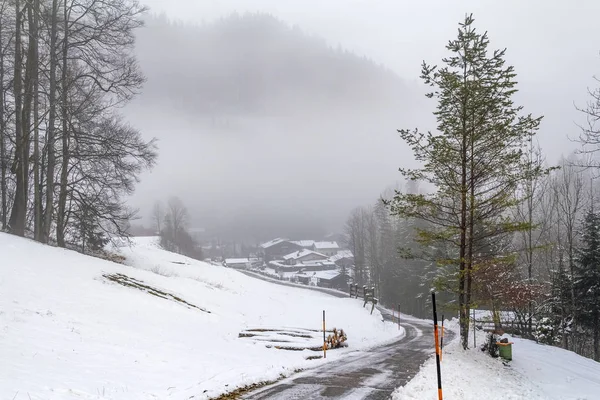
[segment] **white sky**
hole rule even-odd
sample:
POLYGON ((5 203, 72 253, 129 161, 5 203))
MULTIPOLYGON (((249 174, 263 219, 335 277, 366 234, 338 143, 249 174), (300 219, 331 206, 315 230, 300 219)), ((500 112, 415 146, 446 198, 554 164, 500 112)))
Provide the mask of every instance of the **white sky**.
MULTIPOLYGON (((394 0, 142 0, 155 13, 165 12, 170 17, 187 21, 207 22, 234 12, 267 12, 307 32, 324 38, 333 46, 339 45, 388 66, 404 79, 422 85, 419 75, 422 61, 438 65, 447 53, 445 46, 449 40, 455 38, 458 24, 467 12, 474 13, 476 28, 488 31, 492 49, 508 47, 506 58, 517 70, 520 91, 515 101, 536 116, 545 115, 538 137, 549 163, 555 163, 561 155, 567 155, 579 146, 568 139, 580 134, 576 122, 583 122, 582 114, 575 110, 574 103, 583 106, 588 101, 587 88, 596 86, 593 76, 600 73, 600 0, 557 1, 553 0, 430 0, 425 2, 394 0)), ((161 138, 159 164, 152 173, 144 178, 136 194, 136 202, 146 210, 155 199, 167 194, 181 194, 186 202, 236 216, 231 210, 244 204, 251 208, 258 204, 269 208, 289 203, 293 210, 310 205, 326 211, 338 220, 347 213, 350 204, 358 205, 374 200, 378 192, 402 177, 396 170, 401 166, 414 166, 409 150, 395 132, 397 128, 434 129, 431 118, 426 120, 415 114, 410 121, 400 113, 393 125, 361 114, 362 121, 351 140, 343 139, 344 148, 365 155, 348 166, 345 162, 328 164, 327 175, 321 176, 317 157, 312 159, 310 171, 295 167, 289 160, 287 169, 279 168, 266 174, 278 160, 272 158, 259 165, 253 158, 243 163, 244 157, 234 157, 233 164, 226 156, 237 150, 245 155, 247 143, 239 137, 234 143, 225 137, 211 138, 197 137, 198 144, 189 146, 191 157, 184 157, 179 142, 161 138), (305 182, 308 186, 301 196, 296 190, 289 191, 282 185, 305 182), (172 174, 178 169, 195 171, 193 176, 172 174), (271 187, 269 195, 261 185, 271 187), (240 203, 238 193, 243 193, 244 201, 240 203)), ((148 135, 162 135, 166 125, 173 129, 179 117, 141 113, 134 122, 148 135)), ((428 116, 435 102, 421 99, 408 99, 430 107, 422 112, 428 116)), ((193 121, 181 121, 178 129, 193 130, 193 121)), ((276 140, 293 142, 294 138, 285 136, 276 140)))
POLYGON ((521 89, 520 101, 529 112, 546 115, 540 138, 550 161, 576 146, 566 138, 577 134, 578 130, 574 123, 582 117, 574 109, 573 103, 584 105, 587 87, 594 84, 592 76, 600 73, 600 1, 584 0, 569 1, 543 0, 462 0, 458 1, 438 0, 420 1, 382 0, 143 0, 155 12, 165 12, 173 18, 194 21, 208 21, 233 12, 259 11, 268 12, 311 33, 324 37, 333 45, 337 44, 389 66, 405 79, 418 80, 421 60, 437 64, 445 53, 444 45, 455 36, 458 23, 467 12, 473 12, 478 29, 489 31, 492 48, 508 47, 507 60, 516 67, 521 89))

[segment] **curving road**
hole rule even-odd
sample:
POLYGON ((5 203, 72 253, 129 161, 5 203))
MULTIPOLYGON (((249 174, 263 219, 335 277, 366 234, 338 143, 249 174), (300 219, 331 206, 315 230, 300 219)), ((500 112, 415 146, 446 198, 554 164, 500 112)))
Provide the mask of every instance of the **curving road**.
MULTIPOLYGON (((287 400, 298 399, 388 399, 396 388, 405 384, 416 375, 420 367, 434 352, 433 323, 402 314, 401 323, 406 332, 405 336, 395 342, 363 351, 351 352, 344 358, 298 374, 274 384, 244 395, 243 399, 283 399, 287 400)), ((378 307, 385 319, 391 319, 392 315, 388 310, 378 307)), ((248 273, 247 275, 285 285, 287 283, 268 279, 255 274, 248 273)), ((340 297, 348 297, 343 292, 319 290, 340 297)), ((446 336, 447 341, 452 339, 453 334, 449 331, 446 336)), ((304 287, 310 291, 318 288, 304 287)))

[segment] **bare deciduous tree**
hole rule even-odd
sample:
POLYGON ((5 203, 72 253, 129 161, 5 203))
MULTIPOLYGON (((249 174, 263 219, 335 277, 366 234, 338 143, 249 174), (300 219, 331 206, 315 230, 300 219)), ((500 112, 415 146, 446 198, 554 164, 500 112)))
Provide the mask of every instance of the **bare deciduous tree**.
POLYGON ((11 171, 16 177, 16 185, 14 199, 9 222, 9 228, 11 232, 17 235, 23 236, 25 232, 27 197, 28 192, 27 181, 28 172, 27 168, 29 156, 29 147, 24 132, 22 117, 22 38, 23 10, 21 6, 20 0, 15 0, 15 34, 14 79, 13 87, 14 93, 15 123, 15 158, 12 166, 11 171))
POLYGON ((153 206, 152 213, 152 218, 153 222, 155 225, 156 231, 159 235, 162 230, 161 227, 162 227, 162 223, 165 217, 165 212, 164 211, 162 202, 158 201, 156 201, 153 206))

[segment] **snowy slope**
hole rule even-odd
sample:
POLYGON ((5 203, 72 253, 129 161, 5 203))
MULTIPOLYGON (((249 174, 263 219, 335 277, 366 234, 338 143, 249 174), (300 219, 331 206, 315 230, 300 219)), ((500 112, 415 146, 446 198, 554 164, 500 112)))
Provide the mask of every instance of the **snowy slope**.
POLYGON ((0 386, 0 399, 169 399, 208 398, 242 385, 276 378, 295 369, 319 365, 323 360, 305 360, 313 351, 287 351, 268 348, 250 338, 237 338, 241 330, 257 328, 291 328, 320 329, 323 308, 327 311, 327 325, 344 329, 348 333, 349 349, 328 351, 327 362, 340 357, 346 352, 389 341, 399 334, 394 324, 382 322, 378 310, 371 316, 358 300, 336 298, 321 293, 274 285, 248 277, 234 270, 213 266, 160 250, 152 237, 140 239, 134 248, 119 248, 130 266, 119 265, 0 233, 0 386), (103 274, 122 274, 180 298, 211 313, 108 281, 103 274))
MULTIPOLYGON (((600 364, 571 352, 555 347, 537 344, 533 341, 514 338, 506 335, 513 344, 513 360, 506 366, 498 359, 491 358, 477 348, 464 352, 459 344, 457 322, 446 323, 456 330, 456 339, 444 349, 441 368, 444 399, 477 400, 481 399, 492 400, 594 400, 600 398, 600 364)), ((437 397, 437 380, 435 358, 432 357, 424 366, 416 377, 405 386, 397 390, 392 399, 401 400, 433 399, 437 397)), ((478 345, 485 341, 485 334, 478 332, 477 341, 478 345)), ((471 339, 470 347, 474 347, 471 339)))

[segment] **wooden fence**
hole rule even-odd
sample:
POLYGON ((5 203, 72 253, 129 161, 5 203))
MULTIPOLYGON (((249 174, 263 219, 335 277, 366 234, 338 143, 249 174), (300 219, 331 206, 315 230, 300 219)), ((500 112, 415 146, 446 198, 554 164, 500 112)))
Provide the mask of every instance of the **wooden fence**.
POLYGON ((378 300, 375 296, 375 287, 368 287, 365 285, 360 287, 356 284, 350 286, 350 298, 362 298, 364 301, 363 307, 365 307, 368 303, 372 303, 371 315, 375 306, 378 302, 378 300))
MULTIPOLYGON (((525 321, 521 321, 514 319, 500 319, 499 324, 503 331, 510 334, 514 334, 521 335, 528 331, 528 323, 525 321)), ((471 322, 477 330, 489 331, 493 331, 496 329, 496 325, 492 319, 488 318, 483 318, 479 319, 471 318, 471 322)), ((534 332, 537 328, 537 322, 532 320, 532 329, 534 332)))

